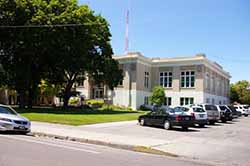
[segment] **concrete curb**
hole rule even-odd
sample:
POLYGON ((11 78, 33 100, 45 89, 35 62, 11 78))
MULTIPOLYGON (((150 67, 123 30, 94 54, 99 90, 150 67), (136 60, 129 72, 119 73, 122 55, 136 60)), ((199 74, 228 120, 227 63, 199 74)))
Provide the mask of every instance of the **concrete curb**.
POLYGON ((86 139, 82 138, 78 138, 67 136, 62 136, 51 134, 44 133, 40 132, 34 132, 27 134, 27 135, 35 137, 44 137, 57 139, 64 140, 73 141, 83 143, 87 143, 92 144, 105 146, 114 148, 119 149, 129 150, 132 151, 146 153, 152 154, 165 156, 172 157, 179 157, 178 155, 171 153, 170 153, 156 149, 155 149, 151 147, 135 145, 120 144, 108 142, 103 141, 86 139))

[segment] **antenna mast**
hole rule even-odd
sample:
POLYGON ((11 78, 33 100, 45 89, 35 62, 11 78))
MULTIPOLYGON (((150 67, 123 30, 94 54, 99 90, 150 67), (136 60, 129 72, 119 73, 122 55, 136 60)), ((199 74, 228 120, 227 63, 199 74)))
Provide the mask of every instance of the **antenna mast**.
MULTIPOLYGON (((125 38, 125 53, 126 55, 129 51, 129 7, 128 8, 126 12, 126 23, 125 38)), ((130 0, 129 2, 129 6, 130 6, 130 0)))

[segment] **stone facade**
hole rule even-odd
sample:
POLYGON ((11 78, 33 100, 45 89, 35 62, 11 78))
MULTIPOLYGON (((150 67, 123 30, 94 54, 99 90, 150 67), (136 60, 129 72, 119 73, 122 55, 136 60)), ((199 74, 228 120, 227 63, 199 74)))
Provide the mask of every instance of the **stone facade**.
POLYGON ((91 83, 88 79, 84 82, 84 86, 77 87, 77 91, 79 91, 87 98, 101 98, 105 97, 109 99, 111 95, 114 105, 129 106, 135 109, 139 108, 142 105, 149 105, 148 99, 154 86, 160 85, 164 87, 167 98, 166 99, 166 105, 180 105, 192 103, 202 103, 225 104, 229 103, 229 97, 230 75, 228 72, 224 71, 222 67, 216 63, 209 60, 202 54, 198 54, 194 56, 170 58, 149 58, 145 57, 139 53, 135 52, 120 56, 113 56, 119 63, 124 72, 124 78, 120 85, 111 92, 104 87, 101 94, 91 83))

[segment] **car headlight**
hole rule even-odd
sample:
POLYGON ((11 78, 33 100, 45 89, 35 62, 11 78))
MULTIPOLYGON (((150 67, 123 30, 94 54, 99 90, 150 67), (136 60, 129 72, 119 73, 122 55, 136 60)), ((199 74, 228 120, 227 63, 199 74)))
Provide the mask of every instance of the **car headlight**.
POLYGON ((13 122, 11 120, 6 118, 1 118, 0 116, 0 120, 9 122, 13 122))

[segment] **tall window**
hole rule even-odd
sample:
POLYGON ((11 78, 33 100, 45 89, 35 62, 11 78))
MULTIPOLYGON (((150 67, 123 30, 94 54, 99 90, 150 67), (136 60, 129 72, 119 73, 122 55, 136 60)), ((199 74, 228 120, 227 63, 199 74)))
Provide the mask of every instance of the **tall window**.
POLYGON ((160 85, 164 87, 168 88, 172 87, 172 72, 160 72, 160 85))
POLYGON ((183 97, 181 98, 180 99, 180 105, 185 105, 194 104, 194 98, 187 97, 183 97))
POLYGON ((144 86, 145 88, 149 88, 149 72, 145 72, 144 79, 144 86))
POLYGON ((84 87, 84 80, 79 80, 78 82, 78 86, 83 87, 84 87))
POLYGON ((205 82, 206 80, 206 90, 210 90, 210 77, 208 73, 206 73, 205 82))
POLYGON ((146 96, 144 98, 144 105, 148 105, 149 103, 149 98, 150 97, 146 96))
POLYGON ((170 97, 166 97, 164 103, 164 105, 169 106, 173 105, 172 104, 172 98, 170 97))
POLYGON ((181 73, 181 87, 183 88, 187 88, 194 87, 195 85, 195 72, 193 71, 184 71, 182 72, 181 73))

